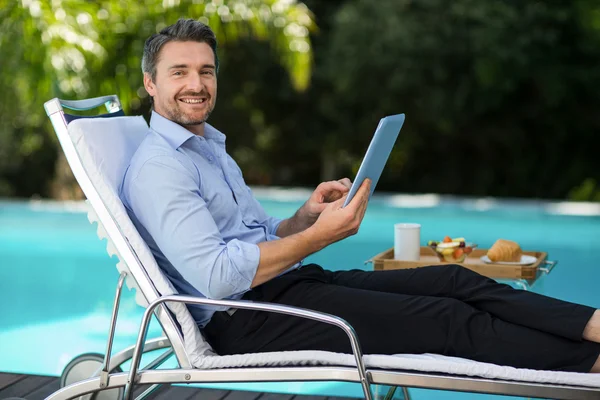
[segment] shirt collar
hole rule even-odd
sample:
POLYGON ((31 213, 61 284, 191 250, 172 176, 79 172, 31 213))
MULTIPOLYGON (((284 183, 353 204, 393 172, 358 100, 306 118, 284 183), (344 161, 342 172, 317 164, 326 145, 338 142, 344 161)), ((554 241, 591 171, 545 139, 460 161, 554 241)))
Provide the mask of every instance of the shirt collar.
MULTIPOLYGON (((176 149, 183 145, 187 140, 196 135, 191 132, 182 126, 166 118, 154 111, 152 111, 150 122, 150 127, 161 136, 175 149, 176 149)), ((226 136, 215 128, 205 122, 204 138, 208 140, 212 140, 220 144, 224 144, 226 136)))

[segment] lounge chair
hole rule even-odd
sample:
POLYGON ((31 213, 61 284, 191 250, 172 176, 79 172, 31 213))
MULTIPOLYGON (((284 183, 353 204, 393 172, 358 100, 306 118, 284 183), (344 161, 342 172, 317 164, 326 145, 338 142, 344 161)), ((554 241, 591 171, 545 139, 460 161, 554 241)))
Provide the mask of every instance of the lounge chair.
POLYGON ((134 385, 151 385, 139 398, 149 394, 161 384, 184 383, 315 381, 344 381, 361 383, 365 399, 372 399, 371 385, 388 385, 394 387, 411 387, 520 396, 565 399, 600 399, 600 374, 590 374, 520 369, 431 354, 413 355, 362 355, 359 339, 350 324, 335 316, 294 307, 247 301, 215 300, 178 295, 155 261, 149 249, 135 228, 118 196, 119 188, 130 159, 147 132, 148 126, 141 116, 124 117, 117 95, 78 101, 51 100, 45 103, 46 112, 51 120, 67 160, 91 207, 88 215, 91 222, 98 224, 98 236, 108 239, 107 250, 110 255, 117 255, 119 276, 104 359, 95 359, 97 371, 90 373, 89 360, 73 360, 65 370, 62 379, 64 386, 47 399, 66 399, 112 389, 115 397, 131 398, 134 385), (211 349, 183 303, 227 306, 237 308, 269 311, 313 319, 334 325, 344 330, 352 347, 353 355, 319 351, 299 351, 219 356, 211 349), (136 302, 146 308, 135 345, 112 355, 112 346, 123 281, 136 290, 136 302), (65 113, 64 109, 86 110, 105 105, 108 111, 102 118, 76 117, 65 113), (158 320, 166 337, 146 341, 148 323, 153 314, 158 320), (141 354, 158 349, 166 350, 143 369, 139 367, 141 354), (169 357, 174 354, 179 367, 174 369, 156 369, 169 357), (128 360, 132 362, 129 372, 120 372, 119 366, 128 360), (77 368, 84 362, 88 363, 86 368, 77 368))

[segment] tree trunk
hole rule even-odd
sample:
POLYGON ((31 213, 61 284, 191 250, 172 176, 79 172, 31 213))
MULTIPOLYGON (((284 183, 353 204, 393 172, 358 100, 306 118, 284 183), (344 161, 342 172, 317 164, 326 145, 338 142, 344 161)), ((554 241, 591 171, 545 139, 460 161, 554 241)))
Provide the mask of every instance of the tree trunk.
POLYGON ((61 200, 79 200, 86 199, 74 176, 63 153, 59 148, 55 171, 55 176, 51 185, 51 194, 54 199, 61 200))

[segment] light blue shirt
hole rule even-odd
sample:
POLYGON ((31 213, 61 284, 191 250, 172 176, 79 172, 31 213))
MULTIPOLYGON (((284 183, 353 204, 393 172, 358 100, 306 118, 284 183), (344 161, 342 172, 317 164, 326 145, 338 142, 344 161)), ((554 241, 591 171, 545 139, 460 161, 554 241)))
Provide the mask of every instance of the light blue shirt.
MULTIPOLYGON (((281 220, 267 215, 244 181, 241 170, 225 150, 225 135, 206 123, 204 137, 195 135, 183 127, 153 112, 151 117, 149 133, 134 155, 125 175, 120 196, 132 220, 154 255, 157 262, 179 293, 215 299, 239 299, 249 289, 258 267, 260 252, 257 243, 278 239, 276 232, 281 220)), ((227 310, 222 307, 190 306, 190 311, 200 327, 206 326, 215 310, 227 310)))

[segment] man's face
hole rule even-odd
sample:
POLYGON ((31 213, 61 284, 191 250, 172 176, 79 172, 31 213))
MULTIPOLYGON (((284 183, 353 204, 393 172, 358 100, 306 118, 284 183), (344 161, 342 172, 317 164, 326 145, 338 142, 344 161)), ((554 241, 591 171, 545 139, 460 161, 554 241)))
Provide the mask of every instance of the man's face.
POLYGON ((215 105, 217 90, 217 84, 214 53, 208 44, 191 41, 180 42, 172 41, 162 46, 156 68, 156 77, 154 83, 148 73, 144 74, 144 85, 149 94, 154 98, 154 110, 161 115, 193 131, 201 126, 208 118, 215 105))

